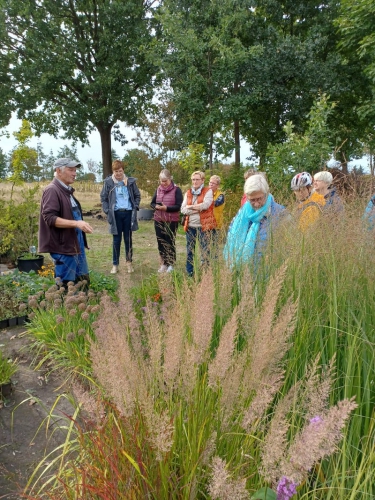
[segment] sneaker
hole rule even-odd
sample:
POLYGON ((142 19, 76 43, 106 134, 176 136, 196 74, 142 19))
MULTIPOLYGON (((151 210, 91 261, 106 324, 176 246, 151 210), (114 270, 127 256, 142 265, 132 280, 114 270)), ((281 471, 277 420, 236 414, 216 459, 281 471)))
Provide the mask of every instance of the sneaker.
POLYGON ((167 271, 167 266, 163 264, 163 266, 162 264, 158 270, 158 273, 162 273, 167 271))
POLYGON ((110 272, 112 274, 116 274, 118 271, 118 265, 113 265, 113 266, 110 272))
POLYGON ((131 262, 127 262, 126 265, 127 263, 127 272, 129 273, 133 273, 134 271, 134 269, 131 262))
POLYGON ((169 265, 166 271, 168 273, 172 272, 174 270, 173 266, 170 265, 170 267, 169 265))

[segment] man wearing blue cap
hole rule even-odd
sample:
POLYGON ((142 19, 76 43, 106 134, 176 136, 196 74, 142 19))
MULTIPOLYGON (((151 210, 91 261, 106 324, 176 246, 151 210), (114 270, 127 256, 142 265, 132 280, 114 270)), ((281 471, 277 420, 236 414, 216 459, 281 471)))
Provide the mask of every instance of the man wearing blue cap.
POLYGON ((80 204, 74 196, 74 189, 70 186, 75 182, 77 168, 81 167, 80 163, 69 158, 59 158, 54 164, 55 174, 54 179, 45 189, 42 196, 39 225, 39 253, 50 253, 55 265, 55 279, 67 288, 67 283, 85 280, 89 283, 88 267, 85 252, 87 247, 86 233, 93 233, 93 228, 82 219, 82 212, 80 204))

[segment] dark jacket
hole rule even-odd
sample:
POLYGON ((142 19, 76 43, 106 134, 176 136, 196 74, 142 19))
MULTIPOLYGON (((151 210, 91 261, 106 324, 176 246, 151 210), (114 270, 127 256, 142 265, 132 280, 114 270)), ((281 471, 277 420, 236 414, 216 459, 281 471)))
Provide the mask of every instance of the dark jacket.
MULTIPOLYGON (((57 217, 69 220, 74 220, 72 213, 72 209, 70 197, 72 195, 82 215, 81 205, 73 195, 74 189, 69 190, 63 187, 57 179, 54 179, 45 189, 42 196, 39 224, 39 244, 38 251, 42 253, 58 253, 66 255, 76 255, 80 253, 80 249, 75 228, 60 228, 54 227, 57 217)), ((85 232, 83 234, 85 246, 88 249, 85 232)))
MULTIPOLYGON (((111 175, 104 180, 104 184, 100 195, 103 212, 107 215, 107 220, 110 226, 109 230, 110 234, 117 234, 117 230, 114 213, 114 209, 116 201, 115 184, 111 175)), ((139 209, 141 198, 140 192, 136 183, 136 179, 132 177, 127 177, 127 186, 132 207, 132 231, 138 230, 137 212, 139 209)))

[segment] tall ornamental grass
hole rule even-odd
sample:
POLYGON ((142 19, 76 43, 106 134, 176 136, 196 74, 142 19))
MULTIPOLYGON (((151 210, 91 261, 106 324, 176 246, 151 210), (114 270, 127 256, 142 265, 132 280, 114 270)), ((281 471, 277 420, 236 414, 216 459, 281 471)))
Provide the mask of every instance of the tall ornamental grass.
POLYGON ((48 476, 42 463, 33 476, 27 489, 29 498, 80 499, 251 499, 285 500, 292 497, 304 499, 370 499, 374 497, 374 307, 375 259, 372 255, 371 237, 361 226, 358 217, 347 214, 339 222, 323 219, 306 235, 299 235, 291 222, 274 234, 265 261, 256 268, 230 272, 219 258, 198 280, 182 280, 170 275, 159 275, 157 303, 154 289, 138 315, 124 283, 120 284, 118 304, 104 295, 90 350, 93 373, 101 390, 95 395, 76 390, 76 399, 85 412, 56 460, 57 472, 48 476))

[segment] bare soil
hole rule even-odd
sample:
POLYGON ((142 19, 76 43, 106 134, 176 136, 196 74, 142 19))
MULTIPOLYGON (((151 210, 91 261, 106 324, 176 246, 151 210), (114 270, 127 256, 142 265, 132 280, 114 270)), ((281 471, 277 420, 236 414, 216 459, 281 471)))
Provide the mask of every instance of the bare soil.
POLYGON ((56 448, 64 439, 64 433, 59 428, 59 416, 72 415, 74 409, 65 398, 61 398, 53 413, 56 417, 50 422, 47 430, 45 419, 55 402, 58 395, 64 393, 63 380, 54 375, 47 376, 42 370, 36 371, 30 366, 32 357, 28 347, 30 340, 26 334, 25 327, 14 327, 0 331, 0 342, 2 351, 9 358, 18 360, 19 369, 12 379, 13 385, 13 390, 10 398, 0 403, 0 499, 21 499, 22 491, 35 467, 48 452, 56 448))

